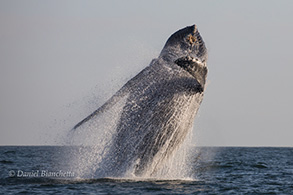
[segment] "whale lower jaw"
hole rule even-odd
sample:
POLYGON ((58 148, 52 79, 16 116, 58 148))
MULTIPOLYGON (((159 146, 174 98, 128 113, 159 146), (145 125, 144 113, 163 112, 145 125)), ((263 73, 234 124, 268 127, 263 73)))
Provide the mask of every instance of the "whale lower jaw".
POLYGON ((192 75, 199 83, 203 91, 208 70, 207 69, 205 61, 204 63, 198 58, 194 58, 190 56, 186 56, 179 58, 173 62, 176 64, 192 75))

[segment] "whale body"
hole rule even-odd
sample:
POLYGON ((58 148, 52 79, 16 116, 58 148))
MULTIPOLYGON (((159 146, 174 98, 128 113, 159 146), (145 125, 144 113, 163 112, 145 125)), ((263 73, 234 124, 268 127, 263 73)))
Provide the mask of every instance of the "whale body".
POLYGON ((157 59, 152 60, 149 66, 144 69, 129 81, 103 105, 83 120, 73 127, 74 131, 79 128, 107 110, 111 109, 118 102, 125 97, 125 102, 123 106, 117 122, 116 129, 110 144, 110 148, 105 155, 100 167, 102 169, 105 176, 121 176, 131 169, 135 176, 151 176, 162 166, 179 147, 184 141, 188 133, 192 128, 195 116, 203 99, 207 74, 207 50, 196 26, 192 25, 184 28, 176 32, 170 36, 157 59))

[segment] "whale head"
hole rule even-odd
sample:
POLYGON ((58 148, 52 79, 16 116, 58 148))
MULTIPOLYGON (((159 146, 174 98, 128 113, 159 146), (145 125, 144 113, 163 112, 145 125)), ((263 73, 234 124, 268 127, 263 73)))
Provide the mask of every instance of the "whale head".
POLYGON ((169 64, 174 64, 174 63, 188 72, 196 79, 202 87, 204 87, 207 74, 207 68, 206 64, 207 60, 207 50, 205 46, 204 42, 197 29, 196 25, 192 25, 179 30, 170 36, 160 54, 159 58, 163 59, 169 64))
POLYGON ((207 58, 207 50, 205 46, 204 42, 197 29, 196 25, 192 25, 179 30, 170 36, 161 52, 160 57, 167 61, 171 61, 175 62, 178 59, 185 57, 196 60, 204 64, 206 64, 207 58))

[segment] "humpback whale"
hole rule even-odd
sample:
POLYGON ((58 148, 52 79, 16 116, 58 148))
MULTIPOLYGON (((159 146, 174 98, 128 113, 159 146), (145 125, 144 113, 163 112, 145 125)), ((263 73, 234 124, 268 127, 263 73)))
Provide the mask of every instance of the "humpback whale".
POLYGON ((82 126, 113 107, 118 102, 123 98, 125 98, 115 129, 109 149, 103 158, 100 168, 103 170, 104 175, 110 177, 121 176, 130 170, 136 176, 152 176, 170 157, 179 147, 185 139, 187 134, 192 128, 195 116, 203 99, 207 74, 207 50, 203 40, 196 26, 192 25, 179 30, 170 36, 163 48, 158 58, 152 60, 149 66, 148 66, 130 80, 105 103, 90 115, 74 126, 73 130, 77 130, 82 126))

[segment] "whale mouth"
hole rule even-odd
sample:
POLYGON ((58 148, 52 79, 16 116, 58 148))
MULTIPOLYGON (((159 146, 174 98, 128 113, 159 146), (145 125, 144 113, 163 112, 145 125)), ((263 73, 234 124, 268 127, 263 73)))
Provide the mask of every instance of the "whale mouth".
POLYGON ((198 82, 201 85, 202 89, 205 84, 205 80, 207 73, 208 70, 205 61, 200 60, 200 58, 196 58, 189 56, 185 56, 175 60, 174 63, 192 75, 198 82))
POLYGON ((189 56, 186 56, 179 58, 174 61, 175 65, 176 64, 194 76, 195 76, 194 73, 200 71, 202 71, 202 69, 207 69, 205 61, 201 61, 201 59, 200 58, 196 58, 189 56))

